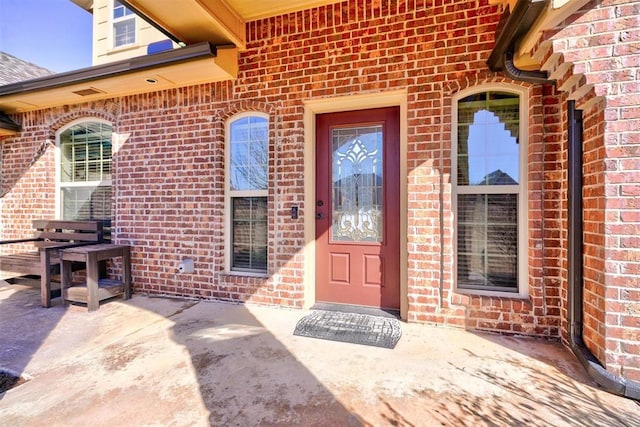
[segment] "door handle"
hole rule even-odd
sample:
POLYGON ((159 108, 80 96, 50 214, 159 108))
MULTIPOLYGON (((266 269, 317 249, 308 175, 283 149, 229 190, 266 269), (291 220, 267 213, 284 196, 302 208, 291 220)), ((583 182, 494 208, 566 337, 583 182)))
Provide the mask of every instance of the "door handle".
POLYGON ((316 213, 316 219, 318 219, 319 220, 324 218, 324 214, 322 213, 316 213))

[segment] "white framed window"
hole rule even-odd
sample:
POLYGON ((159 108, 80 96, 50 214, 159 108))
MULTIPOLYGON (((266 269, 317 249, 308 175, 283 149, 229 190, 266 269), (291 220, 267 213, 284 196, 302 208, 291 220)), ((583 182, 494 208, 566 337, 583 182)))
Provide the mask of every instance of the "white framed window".
POLYGON ((252 112, 239 114, 229 119, 226 124, 226 184, 225 199, 227 224, 226 237, 226 271, 261 274, 267 274, 268 242, 268 200, 269 120, 266 114, 252 112))
POLYGON ((453 98, 453 138, 452 145, 453 171, 452 176, 455 219, 456 287, 458 291, 505 296, 524 296, 528 295, 527 250, 528 231, 527 218, 527 167, 528 103, 525 89, 514 85, 486 85, 462 91, 453 98))
POLYGON ((107 235, 111 226, 112 185, 111 181, 112 149, 112 126, 108 123, 100 120, 90 119, 83 119, 72 123, 59 131, 57 135, 57 163, 56 173, 58 214, 61 219, 76 220, 103 220, 107 235))
POLYGON ((113 11, 112 15, 113 21, 112 28, 113 48, 117 48, 135 44, 136 40, 136 15, 118 0, 113 0, 113 11))

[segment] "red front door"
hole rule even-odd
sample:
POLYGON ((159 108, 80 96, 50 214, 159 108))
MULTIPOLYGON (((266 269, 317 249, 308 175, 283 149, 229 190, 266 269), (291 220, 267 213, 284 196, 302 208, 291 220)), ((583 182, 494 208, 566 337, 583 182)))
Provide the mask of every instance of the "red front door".
POLYGON ((399 107, 384 108, 317 115, 316 123, 316 301, 349 304, 395 309, 400 307, 400 243, 399 234, 400 210, 399 107))

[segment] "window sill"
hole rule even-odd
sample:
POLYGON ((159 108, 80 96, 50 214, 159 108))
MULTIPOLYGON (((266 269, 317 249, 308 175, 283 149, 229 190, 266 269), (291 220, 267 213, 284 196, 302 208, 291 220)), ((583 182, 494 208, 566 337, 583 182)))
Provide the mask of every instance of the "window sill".
POLYGON ((265 272, 265 273, 248 272, 238 271, 225 271, 224 274, 225 276, 244 277, 257 278, 264 279, 269 278, 269 274, 265 272))
POLYGON ((494 291, 471 289, 463 289, 457 288, 453 291, 458 294, 470 296, 481 296, 486 297, 505 298, 521 300, 529 300, 529 296, 528 293, 522 293, 499 291, 494 291))

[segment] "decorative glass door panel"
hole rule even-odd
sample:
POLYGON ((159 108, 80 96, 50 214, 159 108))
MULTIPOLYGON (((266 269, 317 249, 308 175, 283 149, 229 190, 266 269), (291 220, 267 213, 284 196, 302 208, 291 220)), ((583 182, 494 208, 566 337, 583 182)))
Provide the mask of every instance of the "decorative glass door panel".
POLYGON ((344 242, 381 242, 383 238, 383 137, 381 125, 372 126, 332 129, 332 240, 344 242))

